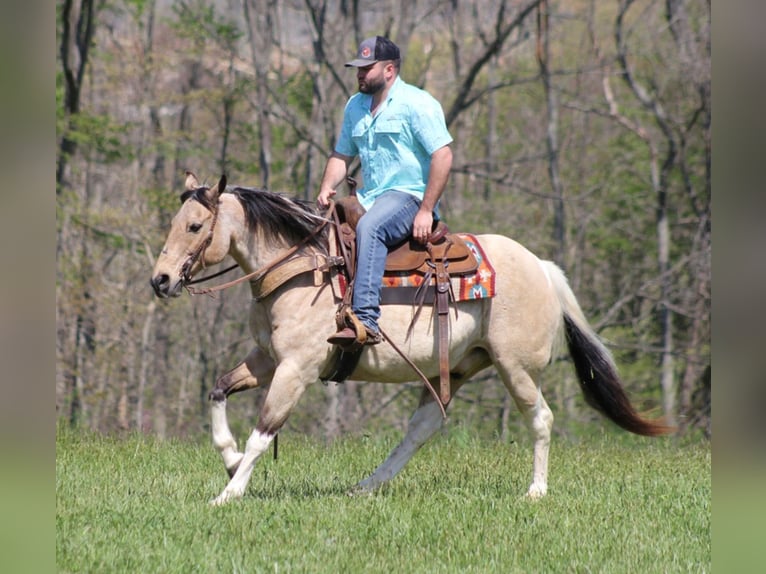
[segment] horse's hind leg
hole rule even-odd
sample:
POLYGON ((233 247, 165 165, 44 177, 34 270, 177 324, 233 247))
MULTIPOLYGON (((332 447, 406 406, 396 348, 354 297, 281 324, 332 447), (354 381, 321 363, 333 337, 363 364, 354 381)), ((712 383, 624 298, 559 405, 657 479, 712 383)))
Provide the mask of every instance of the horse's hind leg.
POLYGON ((403 439, 391 452, 384 462, 368 477, 357 484, 354 492, 371 492, 396 476, 422 445, 437 431, 443 426, 443 419, 440 408, 428 391, 424 388, 420 403, 409 422, 407 431, 403 439))
POLYGON ((533 479, 526 495, 534 499, 543 497, 547 492, 548 461, 551 433, 553 422, 553 415, 533 377, 525 370, 519 367, 509 372, 502 368, 498 369, 505 385, 511 394, 531 433, 534 444, 533 479))
MULTIPOLYGON (((384 462, 367 478, 359 482, 356 486, 356 491, 367 492, 372 491, 393 478, 406 464, 425 442, 429 440, 444 424, 441 410, 430 392, 425 387, 422 391, 419 405, 409 422, 407 432, 400 444, 395 447, 384 462)), ((475 374, 492 363, 486 351, 480 348, 475 348, 470 351, 452 368, 450 376, 450 393, 453 398, 461 386, 475 374)), ((439 378, 433 378, 429 381, 438 389, 439 378)))
MULTIPOLYGON (((422 391, 419 405, 411 418, 404 438, 392 451, 384 462, 368 477, 357 484, 355 488, 355 492, 371 492, 396 476, 399 472, 421 447, 443 426, 444 422, 441 410, 430 392, 425 387, 422 391)), ((471 363, 472 370, 460 376, 452 375, 450 383, 452 397, 462 385, 481 365, 476 366, 471 363)), ((436 378, 429 381, 438 389, 439 380, 436 378)))
POLYGON ((274 368, 272 359, 256 346, 245 359, 233 369, 220 377, 209 396, 211 403, 211 420, 213 445, 221 455, 228 473, 231 478, 236 471, 244 455, 238 451, 236 441, 231 432, 228 423, 226 409, 226 398, 231 394, 260 386, 268 385, 273 375, 274 368))

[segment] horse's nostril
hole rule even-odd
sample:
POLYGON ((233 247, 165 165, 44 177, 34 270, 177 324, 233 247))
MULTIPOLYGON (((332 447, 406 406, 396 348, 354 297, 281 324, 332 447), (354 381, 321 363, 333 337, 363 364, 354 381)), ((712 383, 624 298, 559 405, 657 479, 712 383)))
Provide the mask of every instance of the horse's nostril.
POLYGON ((154 277, 149 281, 153 289, 158 296, 162 294, 167 290, 169 283, 169 276, 166 274, 161 274, 154 277))

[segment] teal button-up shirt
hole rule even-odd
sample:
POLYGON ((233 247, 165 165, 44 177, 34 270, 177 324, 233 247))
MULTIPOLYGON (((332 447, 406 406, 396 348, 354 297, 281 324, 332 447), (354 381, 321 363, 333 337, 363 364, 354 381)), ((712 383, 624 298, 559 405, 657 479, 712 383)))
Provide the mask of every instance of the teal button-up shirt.
POLYGON ((340 154, 351 157, 360 156, 364 186, 356 192, 364 209, 369 209, 379 195, 388 190, 396 190, 412 194, 422 200, 426 187, 433 152, 450 143, 453 139, 447 129, 443 112, 440 103, 425 91, 410 85, 397 77, 381 110, 373 117, 370 111, 372 95, 358 93, 353 95, 346 104, 342 129, 334 151, 340 154))

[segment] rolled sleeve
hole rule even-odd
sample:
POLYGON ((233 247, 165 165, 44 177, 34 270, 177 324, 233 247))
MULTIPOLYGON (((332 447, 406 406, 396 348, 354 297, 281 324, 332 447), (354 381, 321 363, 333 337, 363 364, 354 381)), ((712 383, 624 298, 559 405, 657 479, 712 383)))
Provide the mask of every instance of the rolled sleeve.
POLYGON ((440 104, 434 99, 429 97, 425 97, 421 109, 416 113, 412 114, 412 120, 413 132, 420 143, 429 155, 433 154, 437 150, 451 143, 453 140, 447 128, 443 112, 440 104))
POLYGON ((352 138, 352 132, 356 117, 352 110, 353 106, 358 106, 357 98, 353 97, 347 103, 344 113, 344 119, 340 134, 335 146, 335 151, 340 154, 350 157, 354 157, 358 155, 358 150, 352 138))

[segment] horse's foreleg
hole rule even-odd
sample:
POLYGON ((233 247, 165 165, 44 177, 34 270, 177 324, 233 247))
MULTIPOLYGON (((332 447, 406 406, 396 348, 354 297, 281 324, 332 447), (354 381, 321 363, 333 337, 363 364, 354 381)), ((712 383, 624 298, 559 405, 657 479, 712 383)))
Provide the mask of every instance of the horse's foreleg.
POLYGON ((226 397, 237 392, 269 384, 272 378, 274 369, 272 359, 256 347, 248 355, 245 359, 233 369, 220 377, 209 397, 212 403, 211 408, 212 439, 214 447, 221 455, 228 473, 231 478, 236 471, 244 455, 238 451, 236 441, 231 432, 228 424, 226 410, 226 397))
POLYGON ((212 501, 212 505, 222 505, 230 500, 242 497, 248 482, 256 461, 271 443, 276 433, 271 434, 262 432, 256 429, 252 433, 247 441, 244 453, 242 453, 239 463, 231 479, 219 496, 212 501))
POLYGON ((257 460, 268 448, 275 436, 286 420, 290 412, 302 394, 307 383, 301 371, 285 363, 281 363, 275 372, 261 411, 257 425, 247 441, 245 449, 241 456, 231 479, 219 496, 211 502, 215 505, 221 505, 230 500, 242 497, 244 493, 257 460))
POLYGON ((241 461, 243 454, 238 451, 236 441, 231 432, 228 424, 226 412, 226 399, 221 400, 214 400, 211 406, 212 440, 215 449, 220 453, 229 476, 233 476, 241 461))
POLYGON ((410 419, 405 437, 392 451, 384 462, 368 477, 357 484, 355 490, 359 492, 371 492, 396 476, 422 445, 438 431, 443 425, 443 418, 439 407, 429 394, 428 397, 421 400, 421 404, 410 419))

